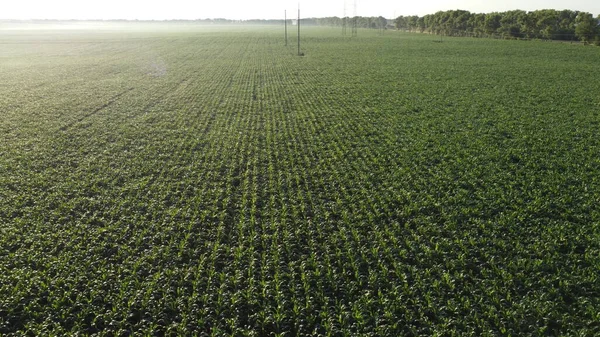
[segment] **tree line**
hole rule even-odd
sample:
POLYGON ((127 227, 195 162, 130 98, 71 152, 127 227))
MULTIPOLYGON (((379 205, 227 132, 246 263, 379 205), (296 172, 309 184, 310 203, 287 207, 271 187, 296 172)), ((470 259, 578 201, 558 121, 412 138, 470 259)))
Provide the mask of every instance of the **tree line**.
POLYGON ((381 17, 330 17, 305 19, 311 24, 325 26, 341 26, 345 24, 349 27, 379 29, 394 28, 411 32, 427 33, 452 36, 495 37, 521 39, 574 40, 579 40, 585 43, 594 43, 600 46, 600 15, 594 17, 591 13, 579 11, 546 9, 526 12, 522 10, 515 10, 503 12, 483 13, 474 13, 464 10, 457 10, 441 11, 423 16, 400 16, 391 21, 381 17))
POLYGON ((594 43, 600 46, 600 15, 595 19, 591 13, 577 11, 545 9, 533 11, 514 10, 505 12, 481 13, 471 13, 465 10, 457 10, 441 11, 423 16, 399 16, 394 21, 395 28, 412 32, 430 33, 451 36, 497 37, 510 38, 568 40, 577 39, 585 43, 594 43))
POLYGON ((318 25, 323 26, 343 26, 344 24, 349 27, 356 26, 357 28, 386 29, 388 26, 388 20, 382 16, 374 17, 370 17, 357 16, 353 17, 346 17, 342 18, 338 17, 333 17, 315 18, 311 19, 318 25))

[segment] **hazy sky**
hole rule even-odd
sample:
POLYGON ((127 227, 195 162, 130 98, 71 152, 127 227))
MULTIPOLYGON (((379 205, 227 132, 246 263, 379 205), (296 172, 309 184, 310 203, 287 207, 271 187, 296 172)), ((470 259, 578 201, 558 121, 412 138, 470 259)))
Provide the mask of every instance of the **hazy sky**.
MULTIPOLYGON (((233 19, 270 18, 282 18, 284 9, 288 9, 288 15, 294 15, 299 0, 126 0, 1 0, 5 2, 0 6, 0 19, 153 19, 157 20, 166 19, 228 18, 233 19)), ((473 12, 483 12, 502 11, 515 9, 532 10, 549 8, 554 9, 568 9, 586 11, 596 15, 600 14, 600 0, 425 0, 357 0, 357 15, 368 16, 383 16, 389 18, 401 15, 423 15, 433 13, 439 10, 464 9, 473 12)), ((302 17, 344 16, 344 0, 300 0, 302 17)), ((346 0, 346 12, 350 17, 354 12, 354 0, 346 0)))

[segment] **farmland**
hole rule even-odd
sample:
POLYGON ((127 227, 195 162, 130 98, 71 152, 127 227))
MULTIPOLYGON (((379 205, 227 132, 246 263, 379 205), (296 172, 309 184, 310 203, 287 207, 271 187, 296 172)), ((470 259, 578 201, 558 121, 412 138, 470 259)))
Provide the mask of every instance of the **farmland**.
POLYGON ((275 336, 290 335, 368 336, 599 335, 600 330, 600 48, 564 43, 453 38, 395 32, 359 31, 358 37, 342 36, 340 29, 305 28, 301 57, 296 56, 295 39, 284 47, 281 27, 199 27, 184 25, 122 23, 114 26, 16 30, 0 26, 0 335, 148 335, 275 336))

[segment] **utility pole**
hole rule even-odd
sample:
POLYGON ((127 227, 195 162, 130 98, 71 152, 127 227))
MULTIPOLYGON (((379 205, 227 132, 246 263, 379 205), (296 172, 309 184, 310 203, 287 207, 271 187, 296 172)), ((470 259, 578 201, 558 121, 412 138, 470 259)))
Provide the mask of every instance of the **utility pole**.
POLYGON ((345 36, 347 32, 347 22, 346 5, 346 0, 344 0, 343 18, 342 21, 342 35, 344 35, 345 36))
POLYGON ((284 19, 285 35, 285 46, 289 45, 288 44, 288 40, 287 27, 287 10, 284 10, 284 19))
POLYGON ((357 32, 358 24, 357 9, 356 0, 354 0, 354 13, 352 31, 352 37, 356 37, 357 36, 357 32))
POLYGON ((297 38, 298 44, 298 55, 301 56, 300 47, 300 7, 298 3, 298 17, 297 21, 298 31, 298 40, 297 38))

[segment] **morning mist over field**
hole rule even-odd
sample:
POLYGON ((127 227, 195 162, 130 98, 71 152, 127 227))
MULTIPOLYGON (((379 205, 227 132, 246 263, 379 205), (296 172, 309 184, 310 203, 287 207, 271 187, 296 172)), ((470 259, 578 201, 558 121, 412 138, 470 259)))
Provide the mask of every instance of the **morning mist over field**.
MULTIPOLYGON (((353 16, 355 2, 351 0, 320 1, 316 0, 290 1, 268 0, 246 1, 239 0, 207 1, 173 0, 169 1, 155 0, 110 0, 96 1, 56 0, 52 1, 32 0, 21 0, 4 3, 0 12, 0 19, 64 19, 95 20, 102 19, 155 20, 223 18, 232 19, 271 19, 282 18, 284 9, 290 11, 296 9, 299 3, 305 17, 322 17, 335 16, 342 17, 346 7, 346 15, 353 16)), ((595 15, 600 14, 600 2, 591 0, 536 0, 520 1, 516 0, 498 1, 464 0, 397 1, 379 0, 362 1, 356 0, 356 15, 365 16, 382 16, 388 18, 404 15, 417 15, 421 16, 439 11, 460 9, 475 12, 484 12, 505 11, 517 9, 528 11, 543 9, 568 9, 589 12, 595 15)))

